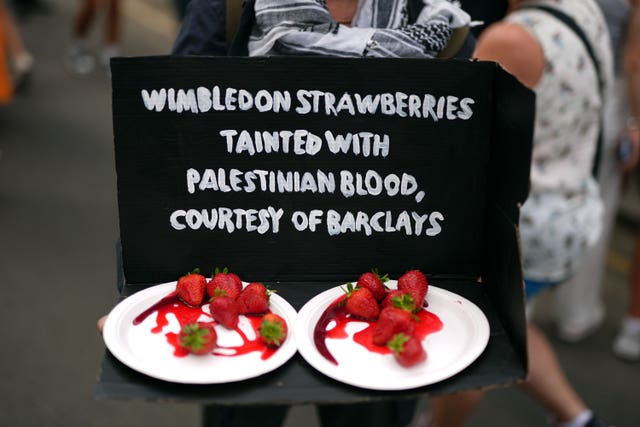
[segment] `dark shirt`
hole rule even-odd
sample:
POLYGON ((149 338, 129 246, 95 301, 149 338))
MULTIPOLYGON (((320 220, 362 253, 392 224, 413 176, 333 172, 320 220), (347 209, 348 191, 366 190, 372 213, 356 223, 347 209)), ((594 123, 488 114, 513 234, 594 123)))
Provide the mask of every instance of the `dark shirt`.
POLYGON ((173 45, 172 54, 181 56, 188 55, 227 56, 226 25, 226 0, 191 0, 187 6, 184 18, 178 35, 173 45))

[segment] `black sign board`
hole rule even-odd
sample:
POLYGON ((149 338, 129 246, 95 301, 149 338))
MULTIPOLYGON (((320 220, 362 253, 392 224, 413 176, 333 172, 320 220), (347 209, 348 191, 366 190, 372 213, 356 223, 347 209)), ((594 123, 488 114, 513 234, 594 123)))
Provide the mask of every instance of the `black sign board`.
POLYGON ((298 354, 275 372, 239 383, 199 386, 166 383, 138 374, 107 353, 99 377, 97 396, 237 405, 299 403, 349 403, 455 392, 488 385, 507 384, 525 377, 527 364, 523 289, 517 229, 519 206, 527 196, 533 126, 534 95, 494 63, 404 59, 144 57, 112 60, 113 111, 120 225, 125 279, 123 298, 152 284, 173 280, 193 268, 229 267, 247 281, 277 282, 278 293, 298 309, 319 292, 355 279, 373 266, 394 277, 413 267, 426 272, 432 285, 450 290, 474 302, 486 315, 491 331, 486 351, 469 367, 448 380, 410 391, 380 392, 349 387, 317 373, 298 354))
POLYGON ((170 281, 198 266, 204 270, 225 265, 249 280, 301 280, 325 278, 350 278, 374 267, 396 275, 415 267, 432 274, 480 275, 494 115, 493 87, 496 70, 494 63, 446 62, 404 59, 266 58, 134 58, 113 61, 113 106, 120 223, 126 281, 139 284, 170 281))

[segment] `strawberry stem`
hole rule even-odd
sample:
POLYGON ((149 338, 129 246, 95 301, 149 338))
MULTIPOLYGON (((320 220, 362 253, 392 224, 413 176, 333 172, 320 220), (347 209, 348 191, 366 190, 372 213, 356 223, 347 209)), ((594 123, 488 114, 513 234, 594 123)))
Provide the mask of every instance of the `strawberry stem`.
POLYGON ((387 347, 395 353, 399 354, 403 352, 405 343, 409 340, 409 336, 403 333, 398 333, 393 336, 387 343, 387 347))
POLYGON ((392 297, 391 301, 393 306, 397 308, 412 312, 415 310, 415 303, 414 299, 411 295, 407 293, 403 293, 401 297, 396 295, 392 297))
POLYGON ((281 345, 285 337, 283 329, 279 322, 273 321, 263 320, 261 324, 259 333, 272 345, 279 346, 281 345))

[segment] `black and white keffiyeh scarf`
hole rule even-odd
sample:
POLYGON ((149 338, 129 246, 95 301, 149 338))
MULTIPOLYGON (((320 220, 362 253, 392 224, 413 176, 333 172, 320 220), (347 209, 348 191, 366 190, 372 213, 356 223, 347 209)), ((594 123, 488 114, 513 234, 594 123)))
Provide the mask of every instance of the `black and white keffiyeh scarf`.
POLYGON ((255 0, 256 22, 249 43, 249 56, 282 55, 324 55, 346 57, 435 57, 447 44, 454 29, 470 24, 470 17, 455 4, 445 0, 423 0, 424 6, 415 22, 408 23, 407 0, 360 0, 351 27, 337 23, 329 13, 324 0, 255 0))

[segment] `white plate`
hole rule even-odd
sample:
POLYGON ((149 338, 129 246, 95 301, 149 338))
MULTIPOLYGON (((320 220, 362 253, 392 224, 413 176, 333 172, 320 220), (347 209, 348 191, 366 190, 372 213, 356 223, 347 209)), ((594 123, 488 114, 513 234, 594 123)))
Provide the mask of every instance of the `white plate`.
MULTIPOLYGON (((326 339, 327 347, 338 363, 337 366, 323 357, 316 348, 313 337, 316 324, 327 307, 344 293, 342 285, 323 292, 308 301, 299 312, 295 332, 298 349, 304 359, 316 369, 327 376, 347 384, 374 390, 405 390, 432 384, 450 377, 461 371, 469 365, 484 351, 489 339, 489 325, 485 315, 476 305, 459 295, 430 285, 427 293, 428 311, 437 315, 443 323, 442 329, 426 336, 422 343, 428 356, 426 361, 410 368, 403 367, 396 362, 392 354, 381 355, 370 351, 353 340, 353 334, 369 325, 363 322, 350 322, 346 329, 350 337, 343 339, 326 339)), ((398 282, 391 280, 385 284, 390 288, 395 289, 398 282)))
MULTIPOLYGON (((159 334, 150 332, 156 326, 157 312, 152 313, 142 322, 137 325, 132 324, 135 318, 175 290, 176 281, 147 288, 132 295, 120 302, 110 313, 104 326, 103 337, 106 346, 117 359, 134 370, 158 379, 177 383, 196 384, 211 384, 238 381, 262 375, 281 366, 296 353, 296 344, 293 335, 297 312, 288 302, 273 292, 270 297, 270 310, 284 318, 289 328, 288 338, 275 353, 265 360, 261 360, 261 352, 252 352, 231 357, 210 355, 202 356, 189 355, 185 357, 174 357, 174 348, 166 339, 166 333, 178 333, 180 329, 178 321, 174 315, 167 315, 168 323, 159 334)), ((243 340, 237 332, 227 330, 219 325, 215 325, 219 344, 229 346, 239 345, 243 340)), ((246 317, 241 315, 239 326, 249 339, 255 337, 255 333, 246 317)), ((203 320, 213 320, 205 316, 203 320)))

